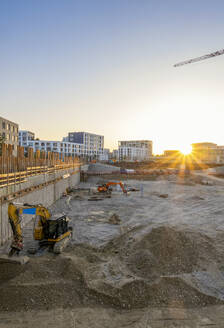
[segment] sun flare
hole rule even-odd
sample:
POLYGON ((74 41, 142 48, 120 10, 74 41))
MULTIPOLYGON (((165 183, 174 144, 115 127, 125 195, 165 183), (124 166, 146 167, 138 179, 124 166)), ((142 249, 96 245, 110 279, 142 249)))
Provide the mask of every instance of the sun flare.
POLYGON ((189 145, 190 146, 187 145, 182 147, 181 146, 180 152, 184 155, 186 156, 187 155, 191 154, 192 150, 191 146, 189 145))

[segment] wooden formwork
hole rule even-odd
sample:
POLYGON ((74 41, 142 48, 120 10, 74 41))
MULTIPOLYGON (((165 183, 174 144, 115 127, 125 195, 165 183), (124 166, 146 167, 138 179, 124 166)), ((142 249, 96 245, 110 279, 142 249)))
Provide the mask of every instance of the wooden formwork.
POLYGON ((13 156, 13 146, 11 145, 3 144, 0 159, 0 187, 3 187, 23 182, 29 177, 32 176, 45 173, 52 173, 63 169, 79 167, 80 165, 79 158, 70 156, 65 156, 61 157, 59 153, 39 151, 33 154, 33 149, 29 147, 27 156, 24 155, 24 148, 19 146, 18 145, 17 152, 17 156, 13 156))

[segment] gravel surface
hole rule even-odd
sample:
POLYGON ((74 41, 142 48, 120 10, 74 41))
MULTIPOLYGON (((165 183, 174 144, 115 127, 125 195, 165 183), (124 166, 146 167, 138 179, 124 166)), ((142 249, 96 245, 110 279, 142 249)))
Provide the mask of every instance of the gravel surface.
MULTIPOLYGON (((142 190, 137 192, 132 192, 127 196, 117 189, 112 192, 112 198, 89 202, 88 199, 94 190, 98 179, 91 178, 91 182, 80 184, 80 189, 57 201, 51 208, 53 213, 63 212, 69 216, 74 229, 73 240, 64 253, 58 256, 48 252, 31 257, 30 262, 23 266, 12 264, 1 264, 0 277, 0 309, 2 313, 40 311, 64 308, 70 315, 74 311, 83 324, 82 327, 87 327, 87 316, 80 315, 89 307, 96 318, 93 327, 113 327, 113 325, 104 325, 100 314, 103 310, 106 319, 113 315, 117 327, 140 327, 142 318, 148 313, 149 309, 178 309, 172 313, 203 313, 202 308, 209 308, 221 309, 224 302, 224 207, 223 202, 224 186, 216 185, 189 184, 188 181, 179 179, 154 181, 127 181, 128 185, 142 190), (130 313, 133 318, 137 322, 129 322, 130 313)), ((160 320, 166 320, 165 315, 160 312, 160 320)), ((155 325, 141 327, 160 327, 155 325)))

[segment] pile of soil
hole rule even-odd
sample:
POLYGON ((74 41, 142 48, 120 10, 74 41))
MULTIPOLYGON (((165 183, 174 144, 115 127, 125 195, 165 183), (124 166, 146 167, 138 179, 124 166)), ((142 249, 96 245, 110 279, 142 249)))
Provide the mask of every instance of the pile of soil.
POLYGON ((185 273, 189 273, 193 271, 201 270, 207 262, 215 259, 216 255, 212 240, 206 236, 199 233, 180 231, 170 227, 166 227, 162 226, 154 229, 143 237, 143 239, 134 243, 131 248, 131 254, 128 258, 128 264, 132 271, 143 277, 151 277, 151 273, 155 272, 159 275, 165 275, 185 273))
POLYGON ((130 236, 131 232, 117 238, 108 244, 104 249, 105 254, 115 254, 115 259, 110 265, 110 272, 104 271, 105 278, 100 280, 96 280, 95 289, 105 293, 107 295, 111 295, 122 304, 123 307, 129 308, 144 307, 149 305, 154 306, 161 306, 165 305, 181 307, 194 306, 202 306, 210 304, 219 304, 224 302, 224 294, 221 298, 213 295, 210 291, 201 290, 195 285, 190 284, 185 278, 186 275, 190 275, 195 272, 205 271, 208 265, 212 263, 216 266, 219 259, 216 250, 213 245, 213 241, 208 237, 199 233, 184 231, 162 226, 144 234, 141 229, 130 236), (117 277, 119 277, 119 283, 117 283, 117 277))
POLYGON ((224 295, 215 295, 208 289, 200 289, 199 285, 190 283, 186 277, 196 272, 205 271, 207 266, 212 262, 216 265, 219 260, 216 250, 211 239, 199 233, 179 230, 166 226, 162 226, 146 232, 143 227, 129 231, 119 237, 114 239, 104 247, 96 249, 86 245, 77 245, 69 246, 63 254, 58 256, 48 253, 38 257, 32 257, 29 263, 23 266, 15 264, 0 264, 0 309, 6 311, 18 311, 56 308, 93 305, 106 306, 125 309, 142 308, 148 306, 166 306, 181 307, 204 306, 210 304, 224 304, 224 295))

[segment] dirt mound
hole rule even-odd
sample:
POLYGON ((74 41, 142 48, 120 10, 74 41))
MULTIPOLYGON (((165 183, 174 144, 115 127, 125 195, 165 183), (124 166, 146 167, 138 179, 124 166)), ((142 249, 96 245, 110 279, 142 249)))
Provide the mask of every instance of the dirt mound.
POLYGON ((119 292, 120 297, 120 301, 128 308, 134 308, 150 306, 162 306, 181 307, 185 307, 198 306, 212 304, 220 304, 224 302, 216 298, 202 293, 198 290, 190 286, 184 282, 181 278, 175 277, 163 277, 150 284, 143 280, 138 280, 125 284, 119 292))
MULTIPOLYGON (((14 275, 8 276, 0 286, 0 310, 17 311, 37 309, 48 309, 54 307, 59 307, 68 306, 76 304, 82 304, 83 298, 80 290, 83 286, 83 282, 82 275, 76 267, 72 265, 68 259, 61 258, 48 255, 49 256, 31 258, 29 263, 23 266, 16 264, 9 264, 8 267, 11 267, 12 271, 14 270, 14 275)), ((0 278, 2 278, 2 265, 0 265, 0 278)))
POLYGON ((0 263, 0 285, 1 285, 12 279, 20 274, 25 271, 25 266, 17 264, 9 263, 0 263))
POLYGON ((151 283, 142 279, 125 280, 122 286, 117 287, 111 284, 109 280, 105 281, 105 280, 96 281, 95 286, 92 285, 91 290, 91 294, 95 293, 102 300, 102 304, 108 305, 120 308, 130 309, 139 308, 150 306, 188 307, 203 306, 208 305, 223 304, 224 301, 211 295, 203 293, 197 288, 190 285, 182 278, 173 276, 174 277, 162 277, 155 280, 151 283))
POLYGON ((179 307, 204 306, 210 304, 219 304, 223 303, 223 297, 217 294, 210 288, 200 288, 198 283, 190 283, 186 276, 190 276, 197 272, 205 272, 208 264, 214 263, 217 259, 217 253, 212 240, 206 236, 199 233, 175 229, 169 226, 152 229, 149 233, 144 231, 144 227, 132 230, 119 237, 116 238, 100 251, 105 260, 101 262, 91 271, 91 267, 87 267, 90 273, 85 275, 88 288, 94 293, 98 293, 98 297, 106 304, 128 309, 149 306, 172 306, 179 307))
POLYGON ((214 260, 216 253, 211 239, 199 233, 188 232, 184 231, 179 231, 173 228, 165 226, 153 229, 150 233, 146 234, 140 241, 135 242, 132 246, 131 256, 130 254, 127 261, 129 268, 139 276, 147 278, 151 278, 152 275, 156 275, 189 273, 195 270, 199 270, 203 265, 203 262, 207 262, 210 258, 214 260))
MULTIPOLYGON (((116 238, 105 247, 99 249, 82 244, 78 245, 71 245, 64 254, 57 256, 49 253, 42 256, 31 258, 30 262, 23 266, 8 264, 0 268, 0 310, 16 311, 46 309, 61 307, 71 307, 83 305, 106 306, 129 309, 149 306, 166 306, 181 307, 202 306, 210 304, 220 304, 224 302, 224 295, 215 293, 216 283, 210 272, 211 280, 210 287, 205 286, 205 275, 199 275, 202 270, 205 274, 208 263, 215 263, 218 256, 211 239, 199 233, 180 230, 167 226, 155 228, 149 232, 142 226, 133 229, 116 238), (200 273, 193 280, 194 272, 200 273)), ((221 279, 218 283, 222 286, 222 275, 215 275, 221 279)))

